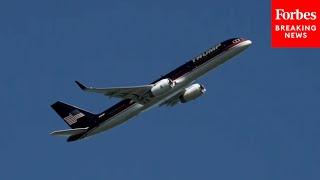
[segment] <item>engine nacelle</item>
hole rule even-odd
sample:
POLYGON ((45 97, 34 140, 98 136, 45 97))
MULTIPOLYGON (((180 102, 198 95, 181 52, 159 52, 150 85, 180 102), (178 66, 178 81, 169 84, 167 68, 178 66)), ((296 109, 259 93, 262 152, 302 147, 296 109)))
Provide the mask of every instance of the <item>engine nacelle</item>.
POLYGON ((163 79, 157 82, 151 89, 151 94, 154 96, 158 96, 162 95, 170 90, 174 85, 173 81, 171 79, 165 78, 167 79, 163 79))
POLYGON ((185 103, 195 99, 199 97, 205 93, 206 91, 206 90, 203 85, 197 84, 192 84, 192 85, 186 88, 184 94, 179 97, 179 98, 181 102, 181 103, 185 103))

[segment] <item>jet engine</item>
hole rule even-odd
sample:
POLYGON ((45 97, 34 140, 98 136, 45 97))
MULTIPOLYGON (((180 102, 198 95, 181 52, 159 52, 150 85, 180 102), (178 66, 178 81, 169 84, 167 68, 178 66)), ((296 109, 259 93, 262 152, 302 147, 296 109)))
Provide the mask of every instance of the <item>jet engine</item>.
POLYGON ((151 88, 151 92, 153 96, 158 96, 162 95, 170 90, 174 85, 173 81, 171 79, 167 78, 165 79, 163 79, 159 81, 151 88))
POLYGON ((179 98, 181 103, 185 103, 195 99, 199 97, 205 93, 206 91, 206 90, 203 85, 197 84, 192 84, 191 86, 187 87, 184 93, 185 94, 182 94, 179 98))

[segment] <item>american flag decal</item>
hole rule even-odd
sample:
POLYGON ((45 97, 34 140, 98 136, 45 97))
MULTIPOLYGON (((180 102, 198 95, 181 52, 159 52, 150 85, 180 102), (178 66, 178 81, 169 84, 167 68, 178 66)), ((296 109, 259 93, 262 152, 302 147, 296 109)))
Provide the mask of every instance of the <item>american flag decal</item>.
POLYGON ((64 118, 65 121, 70 125, 71 125, 77 122, 78 119, 85 116, 84 114, 78 111, 77 110, 77 114, 73 113, 75 112, 69 113, 69 115, 64 118))

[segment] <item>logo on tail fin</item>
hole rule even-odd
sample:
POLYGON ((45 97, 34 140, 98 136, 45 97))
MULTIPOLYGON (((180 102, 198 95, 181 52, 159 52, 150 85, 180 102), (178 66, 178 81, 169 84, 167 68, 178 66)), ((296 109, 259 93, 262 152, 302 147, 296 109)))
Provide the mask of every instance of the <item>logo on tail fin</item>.
POLYGON ((72 129, 79 128, 83 128, 92 127, 96 125, 96 122, 99 117, 96 115, 79 108, 72 105, 57 101, 57 102, 51 105, 51 106, 57 113, 60 117, 64 119, 64 120, 72 129))
POLYGON ((63 118, 69 125, 75 124, 79 118, 86 116, 78 110, 76 109, 70 113, 69 114, 69 115, 63 118))

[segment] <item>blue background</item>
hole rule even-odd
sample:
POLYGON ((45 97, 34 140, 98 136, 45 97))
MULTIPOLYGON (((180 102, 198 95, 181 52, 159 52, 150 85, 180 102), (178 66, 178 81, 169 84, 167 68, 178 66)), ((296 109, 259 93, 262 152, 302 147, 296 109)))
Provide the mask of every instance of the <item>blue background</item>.
POLYGON ((20 1, 0 1, 0 71, 1 86, 0 175, 0 179, 72 179, 76 180, 89 179, 223 179, 295 180, 306 179, 311 180, 320 178, 320 147, 319 143, 320 133, 319 111, 320 103, 320 65, 318 49, 271 49, 270 44, 270 2, 249 0, 203 1, 106 1, 62 0, 50 1, 38 0, 20 1), (253 40, 253 45, 243 53, 208 74, 198 81, 206 86, 207 93, 195 101, 172 108, 155 108, 120 126, 86 140, 73 143, 66 143, 65 139, 53 137, 47 134, 53 130, 69 128, 49 106, 57 100, 62 100, 97 113, 117 102, 117 99, 109 99, 101 95, 84 93, 74 84, 73 80, 79 80, 89 85, 100 87, 137 85, 149 83, 217 43, 232 37, 245 37, 253 40))

